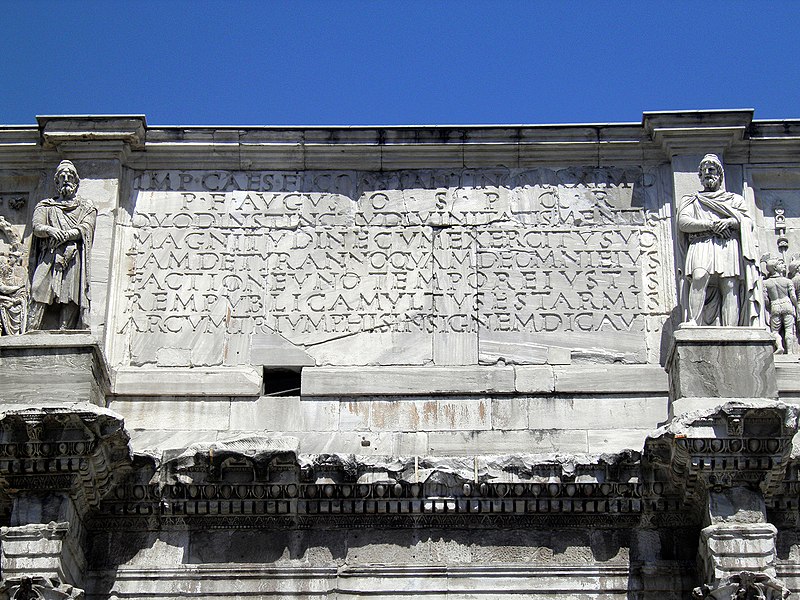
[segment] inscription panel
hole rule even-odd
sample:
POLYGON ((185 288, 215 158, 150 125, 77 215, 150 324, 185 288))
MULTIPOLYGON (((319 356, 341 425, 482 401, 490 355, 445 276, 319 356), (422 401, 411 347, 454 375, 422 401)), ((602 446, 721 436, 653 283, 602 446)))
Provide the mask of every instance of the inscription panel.
POLYGON ((246 363, 253 336, 277 336, 325 364, 382 364, 391 344, 392 364, 438 362, 449 364, 528 362, 531 346, 555 346, 579 353, 643 360, 645 316, 659 312, 657 282, 647 277, 659 231, 648 223, 646 208, 653 181, 638 169, 567 169, 557 170, 437 170, 381 173, 323 172, 140 171, 133 174, 131 194, 120 227, 125 267, 115 314, 116 334, 125 338, 117 363, 193 366, 246 363))

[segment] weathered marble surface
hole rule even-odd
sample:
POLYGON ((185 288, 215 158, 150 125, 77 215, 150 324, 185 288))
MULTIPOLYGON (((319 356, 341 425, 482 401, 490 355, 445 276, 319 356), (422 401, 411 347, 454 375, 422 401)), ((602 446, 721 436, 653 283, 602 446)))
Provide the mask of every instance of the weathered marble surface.
POLYGON ((707 407, 719 404, 720 399, 729 398, 757 399, 762 398, 778 399, 778 389, 774 359, 774 338, 766 329, 751 327, 683 327, 675 332, 667 363, 670 380, 672 411, 676 415, 682 412, 699 408, 704 402, 707 407))
POLYGON ((85 333, 63 332, 36 332, 21 336, 0 336, 0 400, 5 404, 44 405, 48 403, 79 403, 86 402, 99 406, 106 407, 106 396, 110 390, 110 378, 106 361, 95 337, 85 333))
POLYGON ((479 395, 413 396, 409 395, 341 397, 331 396, 264 396, 234 399, 217 396, 188 397, 182 396, 118 397, 109 402, 112 409, 126 415, 126 426, 132 433, 132 447, 140 452, 178 447, 196 442, 193 437, 215 441, 233 432, 262 435, 276 432, 298 438, 300 452, 411 456, 418 455, 462 455, 466 449, 476 453, 548 452, 562 450, 572 452, 612 452, 640 448, 646 435, 667 419, 668 399, 663 392, 633 396, 602 394, 567 394, 557 397, 529 395, 479 395))
MULTIPOLYGON (((800 242, 796 205, 798 122, 752 122, 752 111, 646 114, 642 125, 486 128, 148 128, 142 117, 40 118, 38 127, 0 130, 0 212, 24 246, 34 201, 51 193, 52 169, 62 157, 74 160, 83 178, 81 186, 99 209, 93 258, 91 341, 112 370, 98 398, 124 417, 131 448, 111 445, 91 456, 35 457, 37 428, 19 435, 3 459, 0 521, 47 528, 44 497, 18 495, 68 483, 87 508, 85 535, 85 587, 91 599, 196 597, 395 598, 404 594, 446 599, 508 595, 519 598, 685 598, 699 581, 698 554, 724 569, 767 569, 797 588, 800 544, 787 538, 796 528, 800 452, 795 441, 800 363, 783 357, 771 373, 765 351, 748 357, 718 339, 702 341, 684 355, 689 374, 670 388, 663 369, 676 317, 673 199, 697 188, 696 163, 705 152, 724 152, 727 184, 754 209, 760 246, 773 251, 781 203, 790 249, 800 242), (773 552, 772 532, 746 501, 738 510, 730 486, 758 489, 778 533, 773 552), (298 373, 299 396, 268 396, 267 384, 282 368, 298 373), (708 508, 720 529, 702 540, 700 515, 708 508), (669 394, 695 413, 669 421, 669 394), (728 393, 742 401, 717 408, 728 393), (710 508, 699 499, 718 493, 710 508)), ((72 413, 92 382, 85 363, 7 362, 7 342, 0 340, 4 390, 10 400, 63 397, 72 413)), ((11 542, 5 549, 22 570, 34 570, 36 543, 26 549, 11 542)), ((22 335, 14 357, 62 352, 22 335)), ((43 431, 56 436, 61 413, 43 431)), ((0 255, 15 247, 0 234, 0 255)))

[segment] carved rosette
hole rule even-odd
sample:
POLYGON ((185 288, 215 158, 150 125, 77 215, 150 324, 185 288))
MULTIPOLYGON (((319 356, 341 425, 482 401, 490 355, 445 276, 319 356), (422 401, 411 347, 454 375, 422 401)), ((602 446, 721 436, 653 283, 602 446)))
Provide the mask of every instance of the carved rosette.
POLYGON ((5 579, 0 582, 0 600, 83 600, 84 596, 83 590, 61 582, 56 579, 49 579, 42 577, 15 577, 5 579))
POLYGON ((86 508, 98 505, 102 497, 107 494, 116 479, 125 475, 131 464, 128 435, 123 428, 123 420, 110 411, 87 407, 76 410, 61 408, 30 408, 10 410, 0 413, 0 487, 5 495, 11 497, 22 491, 67 493, 76 500, 77 506, 86 508))

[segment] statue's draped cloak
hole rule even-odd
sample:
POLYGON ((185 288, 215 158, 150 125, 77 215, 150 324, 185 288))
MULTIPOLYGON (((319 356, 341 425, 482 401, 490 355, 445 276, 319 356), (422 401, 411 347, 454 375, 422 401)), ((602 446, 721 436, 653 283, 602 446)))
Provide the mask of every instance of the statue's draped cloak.
MULTIPOLYGON (((720 190, 715 192, 700 192, 683 196, 679 204, 677 214, 679 221, 682 214, 686 214, 693 218, 698 216, 690 213, 709 211, 721 218, 735 218, 738 224, 738 243, 740 255, 737 275, 742 282, 740 316, 739 326, 764 326, 765 322, 763 302, 764 295, 763 284, 758 266, 759 262, 755 226, 742 197, 736 194, 720 190)), ((689 239, 691 234, 681 231, 680 225, 677 232, 678 242, 678 264, 683 277, 690 277, 691 273, 686 268, 686 260, 689 253, 689 239)), ((681 302, 684 307, 688 307, 688 286, 683 286, 681 302)))
POLYGON ((83 314, 83 321, 87 322, 90 303, 90 290, 89 255, 92 245, 97 212, 94 206, 88 201, 78 198, 70 202, 66 202, 58 198, 48 198, 38 203, 34 211, 32 222, 35 230, 37 225, 44 225, 68 232, 76 228, 80 233, 80 239, 63 243, 54 247, 51 238, 34 237, 32 257, 35 265, 31 286, 31 293, 34 301, 46 304, 72 302, 79 306, 83 314))

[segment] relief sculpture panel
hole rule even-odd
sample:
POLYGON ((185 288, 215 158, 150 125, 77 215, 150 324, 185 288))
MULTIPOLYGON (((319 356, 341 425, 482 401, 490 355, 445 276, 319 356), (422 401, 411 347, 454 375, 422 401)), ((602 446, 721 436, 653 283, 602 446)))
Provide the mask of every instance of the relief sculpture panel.
POLYGON ((460 170, 420 170, 404 172, 327 172, 134 171, 130 199, 119 222, 125 265, 117 290, 116 334, 125 338, 127 351, 117 362, 171 366, 201 366, 248 363, 248 350, 255 339, 270 339, 303 350, 319 364, 380 364, 388 347, 394 364, 454 364, 543 362, 550 347, 584 357, 633 362, 646 361, 645 317, 670 311, 659 304, 658 278, 650 267, 663 263, 659 230, 648 220, 648 207, 655 205, 654 177, 633 168, 607 168, 460 170))

